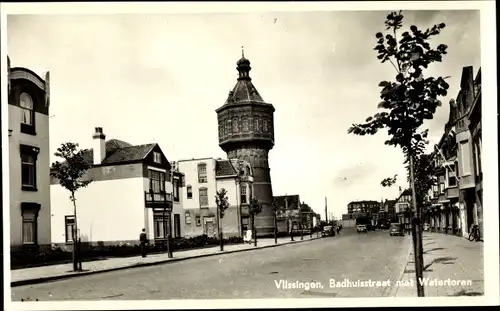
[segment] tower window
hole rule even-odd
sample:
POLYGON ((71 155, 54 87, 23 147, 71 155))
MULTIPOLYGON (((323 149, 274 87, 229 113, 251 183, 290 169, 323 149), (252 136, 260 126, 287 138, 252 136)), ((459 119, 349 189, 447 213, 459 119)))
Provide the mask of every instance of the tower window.
POLYGON ((238 120, 237 118, 233 118, 232 123, 233 133, 237 133, 239 132, 238 125, 238 120))
POLYGON ((259 124, 260 126, 259 118, 255 117, 254 122, 254 130, 257 131, 261 128, 260 127, 259 124))
POLYGON ((244 132, 248 132, 249 131, 248 118, 244 117, 246 118, 243 118, 243 130, 244 132))

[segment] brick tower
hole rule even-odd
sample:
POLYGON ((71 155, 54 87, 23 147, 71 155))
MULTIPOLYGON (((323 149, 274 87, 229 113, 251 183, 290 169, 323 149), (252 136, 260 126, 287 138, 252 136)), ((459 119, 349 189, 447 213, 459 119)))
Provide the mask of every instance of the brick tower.
POLYGON ((269 150, 274 147, 274 137, 273 114, 275 110, 272 104, 266 103, 262 98, 252 83, 249 73, 251 69, 249 60, 244 57, 244 53, 242 50, 242 57, 237 63, 237 70, 239 74, 237 82, 223 106, 216 110, 218 118, 219 145, 227 154, 228 159, 235 159, 246 160, 252 165, 254 173, 254 196, 262 203, 262 212, 255 217, 255 225, 258 236, 271 236, 274 232, 274 220, 272 204, 273 196, 268 159, 269 150))

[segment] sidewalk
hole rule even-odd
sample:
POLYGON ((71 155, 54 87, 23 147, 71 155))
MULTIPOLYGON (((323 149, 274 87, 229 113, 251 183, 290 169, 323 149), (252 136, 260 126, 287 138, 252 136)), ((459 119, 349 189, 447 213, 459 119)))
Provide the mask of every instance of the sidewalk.
MULTIPOLYGON (((424 265, 424 278, 428 278, 430 281, 437 280, 437 282, 430 283, 424 286, 425 297, 462 296, 473 296, 484 295, 483 242, 471 242, 463 238, 455 236, 436 233, 425 232, 423 235, 424 265), (456 280, 458 284, 449 284, 443 283, 439 284, 439 281, 448 282, 447 279, 456 280)), ((417 297, 417 293, 413 249, 412 245, 407 265, 403 274, 402 281, 409 283, 413 281, 413 285, 405 286, 398 286, 395 295, 397 297, 417 297)))
POLYGON ((110 258, 106 260, 102 260, 82 263, 83 272, 72 272, 72 263, 14 270, 11 270, 11 287, 33 284, 74 277, 117 270, 154 265, 163 263, 179 261, 194 258, 206 257, 216 255, 267 248, 308 241, 317 239, 314 233, 311 239, 307 234, 301 242, 300 236, 294 238, 295 241, 291 242, 289 237, 278 238, 278 244, 275 244, 273 238, 269 238, 257 240, 257 247, 254 247, 253 242, 249 244, 224 245, 224 252, 219 251, 221 247, 217 246, 206 248, 173 252, 173 258, 168 258, 168 253, 148 255, 145 259, 140 256, 121 258, 110 258))

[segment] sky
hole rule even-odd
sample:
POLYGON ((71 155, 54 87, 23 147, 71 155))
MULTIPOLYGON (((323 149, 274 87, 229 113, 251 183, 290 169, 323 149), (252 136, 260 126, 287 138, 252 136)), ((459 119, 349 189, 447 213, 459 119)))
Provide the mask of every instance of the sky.
MULTIPOLYGON (((7 21, 7 44, 12 66, 27 67, 43 77, 50 70, 51 99, 50 114, 50 151, 52 155, 62 142, 76 142, 83 148, 91 148, 94 127, 102 127, 108 139, 115 138, 134 144, 158 143, 170 161, 204 157, 227 157, 218 145, 217 108, 222 105, 237 79, 236 62, 241 56, 242 45, 252 67, 250 74, 253 83, 265 101, 274 105, 275 145, 268 155, 274 195, 297 194, 324 218, 325 196, 328 200, 328 211, 338 218, 347 211, 347 203, 356 200, 394 199, 399 195, 398 187, 384 188, 379 184, 383 178, 399 174, 397 186, 408 187, 401 149, 383 145, 387 137, 385 130, 373 136, 357 136, 346 133, 351 123, 360 123, 378 111, 379 81, 394 79, 395 69, 388 63, 380 63, 373 48, 376 44, 375 32, 384 30, 384 20, 389 11, 322 11, 232 14, 80 15, 9 15, 7 21)), ((430 129, 430 144, 439 142, 449 113, 449 100, 458 94, 461 73, 464 66, 473 66, 475 75, 480 65, 480 44, 479 11, 405 11, 404 29, 413 24, 425 29, 443 21, 447 26, 441 34, 431 41, 431 45, 448 44, 448 53, 441 62, 431 66, 425 75, 449 76, 450 90, 432 120, 423 125, 430 129)))

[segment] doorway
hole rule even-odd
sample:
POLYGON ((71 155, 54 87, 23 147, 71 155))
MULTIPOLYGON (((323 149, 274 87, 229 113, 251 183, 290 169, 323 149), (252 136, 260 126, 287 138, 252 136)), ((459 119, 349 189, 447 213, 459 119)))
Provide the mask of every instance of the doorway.
POLYGON ((174 237, 179 238, 177 237, 181 237, 180 219, 180 214, 174 214, 174 237))

